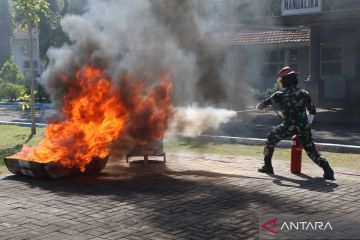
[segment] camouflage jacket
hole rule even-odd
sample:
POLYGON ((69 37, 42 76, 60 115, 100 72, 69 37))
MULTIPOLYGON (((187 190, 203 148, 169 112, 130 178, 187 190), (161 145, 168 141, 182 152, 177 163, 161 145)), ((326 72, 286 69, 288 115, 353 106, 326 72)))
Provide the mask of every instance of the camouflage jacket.
POLYGON ((284 121, 283 123, 285 127, 290 127, 295 126, 301 128, 305 128, 309 127, 307 115, 306 110, 308 110, 309 114, 316 114, 316 109, 311 99, 310 94, 306 91, 297 87, 290 87, 280 91, 276 92, 268 98, 261 102, 261 105, 264 107, 271 105, 279 106, 281 110, 283 115, 284 121))

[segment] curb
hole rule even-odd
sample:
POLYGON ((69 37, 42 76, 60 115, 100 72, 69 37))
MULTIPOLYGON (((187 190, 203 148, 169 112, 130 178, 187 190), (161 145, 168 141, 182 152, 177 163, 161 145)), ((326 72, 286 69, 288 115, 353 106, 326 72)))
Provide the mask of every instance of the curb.
MULTIPOLYGON (((0 125, 13 125, 23 127, 31 127, 31 123, 23 122, 18 122, 4 121, 0 121, 0 125)), ((42 123, 35 123, 36 127, 42 128, 46 127, 46 124, 42 123)))
MULTIPOLYGON (((192 140, 194 139, 211 141, 221 143, 234 143, 248 145, 265 145, 266 139, 254 138, 235 137, 225 136, 200 135, 195 137, 189 136, 182 134, 178 134, 182 139, 187 140, 192 140)), ((360 154, 360 146, 354 145, 333 144, 329 143, 315 143, 317 148, 321 151, 335 152, 338 153, 355 153, 360 154)), ((283 140, 277 144, 277 147, 284 148, 291 148, 291 140, 283 140)))
MULTIPOLYGON (((182 134, 177 134, 181 139, 188 140, 198 139, 199 140, 204 140, 222 143, 235 143, 247 145, 265 145, 266 139, 256 138, 233 137, 227 136, 216 136, 208 135, 190 136, 182 134)), ((360 146, 354 145, 333 144, 329 143, 315 143, 317 148, 322 151, 334 152, 341 153, 355 153, 360 154, 360 146)), ((14 125, 24 127, 31 127, 31 123, 24 122, 20 122, 0 121, 0 125, 14 125)), ((284 148, 291 148, 291 141, 287 140, 283 140, 277 144, 277 147, 284 148)), ((47 126, 43 123, 36 123, 36 127, 43 128, 47 126)))
MULTIPOLYGON (((53 104, 45 103, 35 103, 35 109, 38 110, 45 110, 54 109, 54 105, 53 104)), ((15 109, 20 109, 21 105, 20 103, 16 102, 0 102, 0 106, 4 106, 8 108, 15 109)))

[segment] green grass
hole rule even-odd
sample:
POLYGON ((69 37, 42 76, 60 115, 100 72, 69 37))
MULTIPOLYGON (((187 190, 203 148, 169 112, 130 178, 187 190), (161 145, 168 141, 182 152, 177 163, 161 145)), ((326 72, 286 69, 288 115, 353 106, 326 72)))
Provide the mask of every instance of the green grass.
MULTIPOLYGON (((263 146, 252 145, 230 144, 226 144, 210 142, 196 141, 192 141, 188 140, 186 141, 170 141, 165 143, 165 147, 166 151, 171 152, 188 152, 201 153, 221 155, 234 156, 239 156, 255 158, 260 159, 263 157, 263 146)), ((328 159, 332 166, 339 167, 344 167, 354 169, 360 169, 360 154, 342 153, 337 153, 321 151, 322 155, 328 159)), ((283 160, 290 161, 290 149, 282 148, 276 148, 273 158, 277 160, 283 160)), ((303 150, 303 160, 306 164, 312 162, 303 150)))
POLYGON ((44 129, 37 128, 37 134, 31 137, 31 131, 29 127, 23 127, 4 125, 0 125, 0 173, 4 172, 4 157, 9 156, 19 151, 23 144, 27 144, 31 146, 35 145, 39 143, 43 137, 44 129))
POLYGON ((4 172, 5 168, 4 157, 10 156, 14 154, 20 150, 21 150, 21 146, 20 145, 16 145, 18 146, 8 149, 4 149, 0 150, 0 174, 4 172))
POLYGON ((11 125, 0 125, 0 148, 6 147, 7 146, 12 147, 20 144, 21 145, 25 143, 29 145, 34 145, 36 144, 42 139, 44 130, 43 128, 37 128, 37 134, 30 139, 27 143, 25 142, 29 139, 31 132, 31 131, 29 127, 22 127, 11 125))

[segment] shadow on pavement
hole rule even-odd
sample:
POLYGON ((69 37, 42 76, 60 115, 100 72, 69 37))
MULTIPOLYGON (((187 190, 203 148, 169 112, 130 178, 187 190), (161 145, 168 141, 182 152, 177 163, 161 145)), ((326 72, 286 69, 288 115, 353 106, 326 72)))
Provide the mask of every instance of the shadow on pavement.
POLYGON ((262 180, 272 180, 268 178, 256 177, 247 176, 235 174, 230 174, 214 172, 209 171, 197 170, 186 170, 184 171, 172 171, 166 172, 169 174, 167 175, 182 176, 194 176, 209 177, 213 178, 226 177, 237 178, 252 179, 257 180, 255 179, 262 180))
POLYGON ((305 174, 294 174, 304 179, 295 179, 277 175, 268 175, 275 179, 272 182, 280 186, 286 187, 297 188, 306 189, 310 191, 323 192, 333 192, 339 185, 333 182, 331 182, 327 181, 322 178, 319 177, 313 178, 305 174))
MULTIPOLYGON (((149 169, 139 165, 118 171, 122 168, 112 168, 97 176, 88 176, 64 179, 50 180, 19 176, 8 176, 2 181, 10 181, 22 182, 32 188, 41 189, 59 195, 59 200, 73 197, 90 196, 105 196, 107 200, 103 198, 91 198, 92 205, 98 205, 103 207, 104 202, 111 202, 124 203, 123 208, 131 207, 131 214, 142 214, 136 211, 145 211, 147 217, 141 219, 141 224, 153 226, 165 232, 184 232, 205 238, 217 233, 224 238, 224 233, 238 233, 242 224, 248 224, 248 228, 258 230, 258 216, 267 213, 296 213, 301 212, 305 214, 315 213, 316 209, 309 205, 298 202, 292 204, 291 210, 286 199, 278 197, 273 187, 268 189, 259 181, 272 179, 252 177, 230 174, 225 174, 203 171, 172 171, 164 165, 155 164, 156 169, 148 174, 143 174, 144 169, 149 169), (241 178, 245 181, 234 181, 234 178, 241 178)), ((302 187, 317 191, 321 182, 315 179, 296 181, 302 187)), ((139 225, 138 218, 127 218, 127 224, 139 225)), ((278 179, 273 182, 295 181, 286 177, 274 176, 278 179)), ((271 185, 270 181, 264 183, 271 185)))
MULTIPOLYGON (((283 176, 266 174, 272 178, 276 178, 272 182, 279 186, 290 187, 305 189, 312 191, 323 192, 333 192, 338 186, 338 184, 332 182, 326 181, 322 178, 318 177, 317 178, 313 178, 305 174, 294 174, 304 179, 296 179, 284 177, 283 176)), ((217 177, 215 178, 222 177, 242 178, 249 179, 268 180, 272 180, 268 178, 255 177, 238 175, 234 174, 226 174, 214 172, 204 171, 193 171, 189 170, 187 171, 178 171, 170 172, 171 175, 193 175, 207 177, 217 177)))

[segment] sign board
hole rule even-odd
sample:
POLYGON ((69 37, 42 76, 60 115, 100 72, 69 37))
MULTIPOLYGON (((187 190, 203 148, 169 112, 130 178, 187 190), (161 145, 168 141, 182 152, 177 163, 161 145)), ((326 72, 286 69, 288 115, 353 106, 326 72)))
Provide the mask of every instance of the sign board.
POLYGON ((321 0, 282 0, 282 3, 281 8, 282 6, 281 12, 283 16, 290 15, 296 15, 312 13, 316 13, 321 12, 321 8, 322 2, 321 0))

